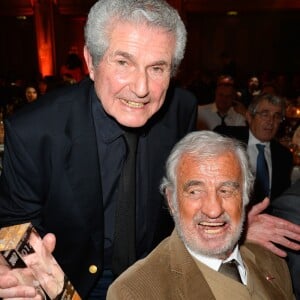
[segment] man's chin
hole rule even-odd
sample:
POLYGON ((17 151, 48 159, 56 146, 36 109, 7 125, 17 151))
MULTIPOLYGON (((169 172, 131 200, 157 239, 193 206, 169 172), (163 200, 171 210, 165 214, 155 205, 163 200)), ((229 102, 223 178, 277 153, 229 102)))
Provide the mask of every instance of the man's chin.
POLYGON ((204 238, 199 241, 184 239, 186 246, 196 253, 210 257, 221 257, 223 256, 229 252, 233 249, 235 245, 234 241, 230 238, 223 236, 225 237, 221 238, 212 239, 214 238, 208 239, 204 238))
POLYGON ((204 245, 203 247, 199 246, 191 248, 193 251, 201 255, 204 255, 209 257, 222 258, 227 256, 228 252, 231 252, 232 250, 232 246, 230 245, 225 245, 221 243, 217 243, 213 245, 204 245))
POLYGON ((125 127, 132 128, 138 128, 142 127, 146 124, 148 120, 147 118, 131 119, 125 119, 119 118, 117 120, 119 124, 125 127))

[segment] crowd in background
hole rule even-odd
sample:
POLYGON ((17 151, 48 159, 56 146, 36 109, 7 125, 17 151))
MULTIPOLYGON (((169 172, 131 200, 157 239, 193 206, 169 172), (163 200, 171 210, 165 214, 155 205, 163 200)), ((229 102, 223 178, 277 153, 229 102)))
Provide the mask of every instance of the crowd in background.
POLYGON ((34 101, 39 97, 52 90, 61 87, 74 84, 78 82, 85 77, 83 65, 81 58, 76 54, 71 52, 67 55, 65 63, 60 68, 58 75, 48 76, 43 77, 39 74, 37 74, 36 78, 30 80, 14 75, 5 76, 0 74, 0 115, 3 119, 27 103, 34 101))
MULTIPOLYGON (((292 122, 285 120, 277 134, 277 138, 283 140, 288 138, 290 140, 292 135, 299 125, 300 115, 300 110, 296 108, 300 107, 300 72, 296 73, 272 72, 267 71, 258 73, 252 72, 244 79, 237 78, 234 66, 232 62, 228 62, 217 74, 203 70, 197 70, 191 73, 190 77, 183 80, 179 79, 176 83, 181 87, 187 89, 195 95, 198 101, 199 106, 210 104, 214 102, 217 89, 218 86, 231 86, 234 92, 234 96, 232 108, 238 113, 243 115, 254 96, 265 93, 275 95, 283 98, 286 104, 286 109, 287 115, 296 116, 292 122)), ((37 79, 28 81, 28 80, 14 76, 7 78, 4 76, 0 76, 0 118, 1 120, 29 102, 35 101, 39 97, 52 90, 63 86, 75 84, 85 77, 83 64, 78 54, 72 52, 67 55, 65 63, 59 68, 59 75, 42 77, 37 74, 37 79)), ((224 60, 228 57, 223 53, 224 60)))
MULTIPOLYGON (((267 72, 253 73, 243 80, 237 79, 230 74, 221 73, 217 74, 212 74, 211 72, 202 70, 195 70, 190 77, 185 80, 179 80, 178 84, 182 87, 192 92, 198 100, 199 106, 214 102, 214 93, 216 86, 223 82, 223 83, 234 86, 237 92, 237 96, 236 100, 239 101, 247 106, 251 100, 252 97, 260 93, 264 93, 275 94, 286 99, 287 103, 299 104, 300 100, 300 72, 289 74, 282 72, 267 72)), ((16 76, 11 76, 14 78, 8 78, 0 75, 0 102, 1 110, 9 114, 13 110, 26 103, 32 101, 26 95, 26 90, 30 87, 35 89, 35 93, 40 96, 55 88, 76 83, 82 79, 85 75, 79 59, 75 54, 69 55, 65 64, 61 67, 57 76, 45 76, 43 79, 40 75, 35 79, 30 81, 16 76)))

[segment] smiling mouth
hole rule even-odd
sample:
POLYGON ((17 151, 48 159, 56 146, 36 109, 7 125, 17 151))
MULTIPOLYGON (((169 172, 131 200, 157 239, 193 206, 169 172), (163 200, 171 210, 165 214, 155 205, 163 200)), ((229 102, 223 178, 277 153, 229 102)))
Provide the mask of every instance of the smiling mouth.
POLYGON ((223 231, 225 226, 228 223, 222 222, 200 222, 198 224, 205 233, 211 234, 215 234, 219 233, 223 231))
POLYGON ((141 108, 145 106, 145 103, 130 101, 131 100, 120 99, 122 103, 129 107, 134 108, 141 108))

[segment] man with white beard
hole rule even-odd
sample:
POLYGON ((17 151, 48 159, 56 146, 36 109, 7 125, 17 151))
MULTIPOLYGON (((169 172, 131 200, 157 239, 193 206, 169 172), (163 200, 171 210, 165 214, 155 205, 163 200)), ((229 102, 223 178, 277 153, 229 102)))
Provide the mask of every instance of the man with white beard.
POLYGON ((187 135, 173 149, 167 161, 166 168, 166 175, 161 185, 161 191, 165 194, 172 215, 175 222, 175 229, 171 236, 167 238, 144 259, 137 262, 120 276, 111 286, 108 291, 108 300, 117 299, 255 299, 293 299, 293 295, 289 272, 285 261, 267 250, 255 244, 240 242, 245 218, 245 212, 253 182, 246 153, 243 146, 236 141, 208 131, 198 131, 187 135))

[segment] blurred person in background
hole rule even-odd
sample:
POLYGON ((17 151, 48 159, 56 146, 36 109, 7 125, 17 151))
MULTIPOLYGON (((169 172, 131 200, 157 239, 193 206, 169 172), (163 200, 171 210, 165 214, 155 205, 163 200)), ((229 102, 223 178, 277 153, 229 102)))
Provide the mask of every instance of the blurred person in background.
POLYGON ((31 84, 32 85, 27 85, 25 88, 25 100, 29 103, 34 101, 37 100, 38 96, 38 91, 35 85, 31 84))

